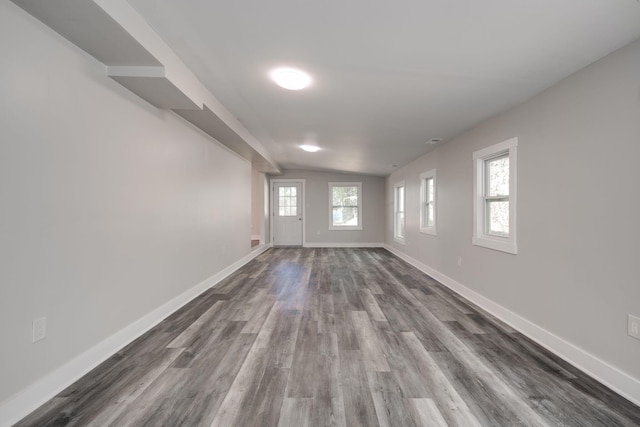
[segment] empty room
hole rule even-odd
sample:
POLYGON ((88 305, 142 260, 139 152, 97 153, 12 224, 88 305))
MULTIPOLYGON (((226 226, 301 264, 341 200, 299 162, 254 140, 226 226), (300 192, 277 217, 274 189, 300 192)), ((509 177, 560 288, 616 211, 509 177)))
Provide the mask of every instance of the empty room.
POLYGON ((59 0, 0 0, 0 426, 393 426, 640 426, 640 3, 636 0, 347 1, 59 0))

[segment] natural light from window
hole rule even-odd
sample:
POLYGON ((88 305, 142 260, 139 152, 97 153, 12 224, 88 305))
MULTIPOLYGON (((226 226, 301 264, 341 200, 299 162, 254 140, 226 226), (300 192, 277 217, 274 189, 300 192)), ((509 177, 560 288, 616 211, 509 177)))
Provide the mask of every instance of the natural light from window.
POLYGON ((401 243, 404 243, 405 233, 405 189, 404 182, 400 182, 394 186, 394 236, 395 240, 401 243))
POLYGON ((278 214, 282 217, 287 216, 297 216, 297 189, 294 185, 293 187, 279 187, 279 210, 278 214))
POLYGON ((485 212, 486 220, 486 233, 499 236, 509 236, 509 159, 508 154, 494 159, 485 160, 486 180, 485 212))
POLYGON ((433 235, 436 235, 436 175, 436 170, 434 169, 420 175, 421 184, 420 191, 420 232, 433 235))
POLYGON ((329 183, 330 205, 330 229, 335 230, 347 230, 362 229, 361 194, 362 183, 329 183))
POLYGON ((472 244, 509 253, 517 254, 516 233, 516 181, 517 149, 518 141, 516 137, 501 143, 493 145, 473 153, 474 167, 474 224, 472 244))

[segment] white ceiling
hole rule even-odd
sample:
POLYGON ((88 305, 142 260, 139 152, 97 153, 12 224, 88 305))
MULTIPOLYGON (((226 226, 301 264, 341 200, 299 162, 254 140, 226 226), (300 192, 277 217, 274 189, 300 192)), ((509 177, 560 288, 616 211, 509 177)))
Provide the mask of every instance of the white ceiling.
POLYGON ((640 37, 640 3, 636 0, 402 0, 396 1, 370 0, 242 0, 225 2, 212 0, 130 0, 132 4, 207 87, 269 151, 280 167, 327 170, 384 175, 433 148, 425 143, 433 137, 452 138, 476 124, 530 98, 561 79, 640 37), (271 68, 283 65, 304 69, 314 77, 313 87, 296 93, 278 87, 267 77, 271 68), (312 142, 323 148, 319 153, 306 153, 297 145, 312 142))

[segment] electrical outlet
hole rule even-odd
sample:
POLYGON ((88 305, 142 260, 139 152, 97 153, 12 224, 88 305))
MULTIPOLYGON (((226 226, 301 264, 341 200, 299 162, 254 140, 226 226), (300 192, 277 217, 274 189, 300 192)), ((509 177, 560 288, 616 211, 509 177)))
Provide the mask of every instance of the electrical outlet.
POLYGON ((459 256, 458 257, 457 263, 459 267, 462 267, 462 258, 463 257, 459 256))
POLYGON ((46 317, 41 317, 43 318, 38 318, 33 320, 32 325, 32 342, 34 343, 43 339, 46 337, 46 317))
POLYGON ((628 335, 637 339, 640 339, 640 318, 629 314, 628 317, 628 335))

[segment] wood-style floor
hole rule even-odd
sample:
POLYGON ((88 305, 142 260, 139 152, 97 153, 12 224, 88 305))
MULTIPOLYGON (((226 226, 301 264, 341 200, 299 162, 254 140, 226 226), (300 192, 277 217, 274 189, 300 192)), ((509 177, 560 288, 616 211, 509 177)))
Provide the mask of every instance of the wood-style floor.
POLYGON ((612 392, 383 249, 270 249, 152 329, 20 422, 18 426, 330 426, 607 426, 640 426, 640 408, 612 392))

